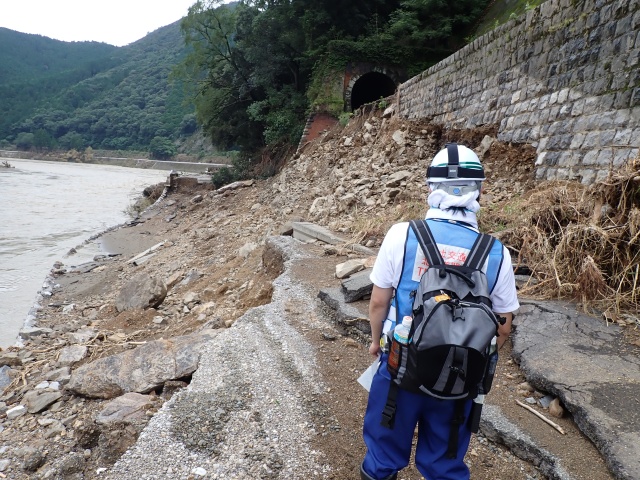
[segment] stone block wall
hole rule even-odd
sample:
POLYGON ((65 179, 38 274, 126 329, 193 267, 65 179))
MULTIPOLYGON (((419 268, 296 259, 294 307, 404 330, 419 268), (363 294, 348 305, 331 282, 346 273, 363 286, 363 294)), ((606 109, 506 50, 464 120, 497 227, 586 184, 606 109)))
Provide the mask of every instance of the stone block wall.
POLYGON ((536 175, 538 179, 572 179, 587 183, 604 178, 612 168, 617 170, 640 154, 640 0, 548 0, 538 7, 475 40, 451 56, 400 86, 397 95, 399 114, 407 118, 426 118, 451 128, 469 128, 490 124, 499 124, 499 141, 529 143, 537 148, 536 175))

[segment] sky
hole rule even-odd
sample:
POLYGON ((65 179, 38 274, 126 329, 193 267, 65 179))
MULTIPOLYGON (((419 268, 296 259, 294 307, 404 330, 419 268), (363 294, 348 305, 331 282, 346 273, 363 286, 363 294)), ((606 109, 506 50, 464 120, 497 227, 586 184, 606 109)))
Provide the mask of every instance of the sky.
POLYGON ((117 46, 123 46, 139 40, 154 30, 172 23, 187 15, 188 9, 197 0, 0 0, 0 26, 13 30, 25 33, 37 34, 63 41, 92 41, 103 42, 117 46))

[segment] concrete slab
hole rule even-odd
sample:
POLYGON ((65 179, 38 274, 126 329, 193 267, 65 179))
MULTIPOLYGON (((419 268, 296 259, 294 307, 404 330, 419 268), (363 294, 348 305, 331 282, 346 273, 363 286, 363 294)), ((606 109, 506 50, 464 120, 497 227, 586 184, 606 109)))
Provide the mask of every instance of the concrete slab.
POLYGON ((484 436, 493 441, 507 446, 517 457, 530 461, 540 469, 549 479, 558 480, 571 480, 571 475, 562 468, 560 460, 547 450, 537 445, 533 439, 505 417, 499 407, 486 404, 483 408, 480 424, 480 430, 484 436))
POLYGON ((577 312, 575 305, 557 302, 538 302, 534 303, 524 302, 515 323, 516 328, 513 338, 513 354, 530 383, 537 388, 558 396, 573 416, 580 429, 591 439, 602 454, 616 478, 632 480, 640 478, 640 374, 640 361, 637 348, 623 342, 620 326, 612 325, 607 326, 603 321, 577 312))
POLYGON ((369 278, 372 269, 367 269, 360 272, 353 274, 349 278, 342 281, 342 289, 344 294, 345 302, 350 303, 363 299, 371 294, 373 288, 373 284, 369 278))
POLYGON ((301 241, 306 242, 317 240, 333 245, 344 245, 354 251, 368 255, 377 255, 374 251, 364 246, 357 244, 350 244, 346 239, 335 234, 324 227, 308 222, 293 222, 293 237, 301 241))
POLYGON ((356 335, 369 341, 369 336, 371 332, 366 305, 356 303, 346 304, 344 294, 340 288, 324 288, 319 291, 318 298, 323 302, 331 309, 335 311, 335 319, 339 325, 355 331, 356 335))

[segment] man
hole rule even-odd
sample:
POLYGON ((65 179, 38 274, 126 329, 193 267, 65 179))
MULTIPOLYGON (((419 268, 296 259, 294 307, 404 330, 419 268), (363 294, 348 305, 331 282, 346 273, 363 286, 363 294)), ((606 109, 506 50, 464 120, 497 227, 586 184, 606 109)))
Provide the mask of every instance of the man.
MULTIPOLYGON (((399 471, 408 465, 411 453, 412 441, 416 425, 418 426, 418 439, 415 458, 417 469, 429 480, 469 480, 469 471, 463 460, 469 444, 471 432, 467 420, 458 428, 457 458, 450 458, 448 451, 455 401, 438 399, 429 395, 397 389, 395 420, 392 429, 381 425, 381 415, 386 403, 391 380, 387 367, 387 353, 381 352, 380 340, 382 335, 390 330, 406 315, 411 315, 413 300, 408 293, 416 290, 426 266, 425 258, 408 222, 393 225, 385 237, 370 277, 374 285, 369 308, 372 340, 368 351, 374 356, 381 355, 381 362, 372 382, 363 430, 367 452, 361 467, 362 480, 394 480, 399 471)), ((473 151, 463 145, 449 144, 435 156, 427 173, 427 180, 430 190, 426 220, 446 264, 462 265, 479 233, 476 214, 480 207, 478 202, 485 177, 480 161, 473 151), (449 160, 457 152, 458 162, 449 160)), ((506 248, 496 241, 483 268, 489 283, 493 312, 507 320, 498 329, 498 348, 502 346, 510 334, 513 312, 519 308, 510 254, 506 248)), ((472 402, 470 398, 463 409, 468 420, 472 402)))

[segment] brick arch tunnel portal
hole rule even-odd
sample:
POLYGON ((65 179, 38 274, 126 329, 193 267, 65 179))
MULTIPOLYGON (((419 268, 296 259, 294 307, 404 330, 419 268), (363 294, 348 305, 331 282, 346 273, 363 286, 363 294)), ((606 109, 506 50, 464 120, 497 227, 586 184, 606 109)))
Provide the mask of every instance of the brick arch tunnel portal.
POLYGON ((353 85, 351 92, 351 110, 353 111, 363 105, 389 96, 395 93, 396 89, 396 84, 393 79, 383 73, 372 71, 361 76, 353 85))

